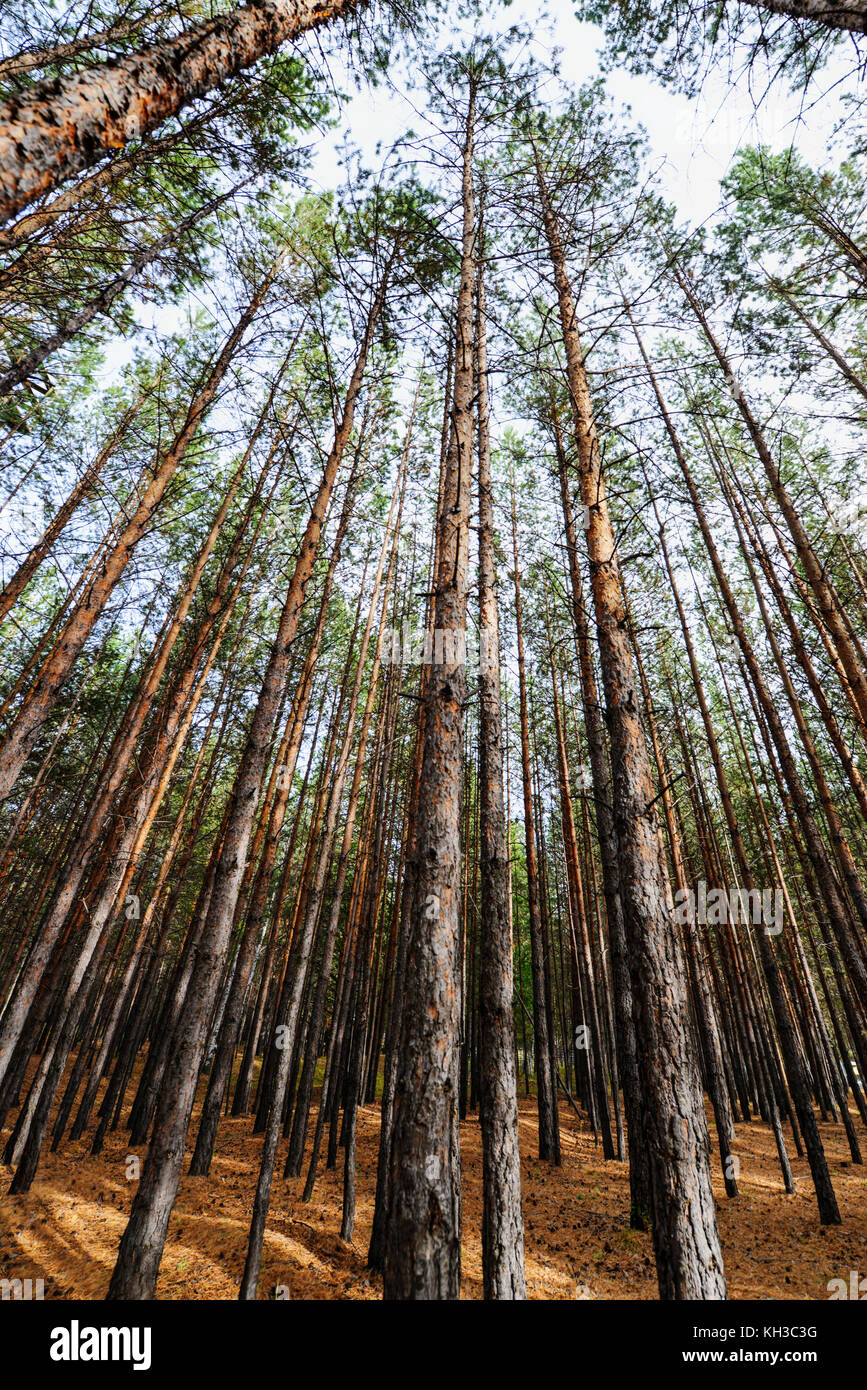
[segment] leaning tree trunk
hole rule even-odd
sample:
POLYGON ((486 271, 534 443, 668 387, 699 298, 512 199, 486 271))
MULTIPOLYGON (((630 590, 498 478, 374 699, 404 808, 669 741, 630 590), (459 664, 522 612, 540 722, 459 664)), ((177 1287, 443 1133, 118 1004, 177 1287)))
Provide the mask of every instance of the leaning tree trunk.
POLYGON ((273 770, 267 803, 267 826, 262 853, 253 878, 253 868, 259 856, 251 852, 248 868, 252 881, 252 889, 246 909, 246 920, 216 1054, 212 1062, 190 1171, 191 1175, 207 1175, 210 1169, 222 1102, 236 1048, 250 976, 264 918, 279 841, 294 780, 295 769, 306 725, 307 711, 334 579, 346 530, 352 514, 355 497, 354 478, 351 478, 323 586, 315 628, 273 770))
POLYGON ((864 0, 745 0, 748 4, 794 19, 802 20, 806 19, 833 29, 857 33, 867 33, 867 5, 864 0))
POLYGON ((62 629, 0 748, 0 799, 5 798, 14 784, 72 669, 115 586, 130 560, 134 549, 148 526, 216 394, 246 331, 259 309, 273 278, 273 270, 261 284, 235 325, 205 383, 192 402, 181 430, 158 462, 133 514, 100 564, 62 629))
POLYGON ((192 26, 180 35, 76 74, 43 81, 0 105, 0 226, 29 202, 108 153, 142 137, 202 95, 306 31, 317 28, 359 7, 361 0, 254 0, 228 13, 192 26))
POLYGON ((125 268, 97 293, 61 322, 55 331, 39 341, 0 376, 0 397, 7 395, 17 386, 28 380, 51 355, 69 342, 99 315, 106 315, 114 302, 146 267, 154 262, 189 230, 230 198, 242 186, 238 184, 185 217, 162 236, 136 253, 125 268))
MULTIPOLYGON (((165 672, 176 641, 193 602, 208 561, 219 538, 222 527, 265 419, 263 410, 241 462, 238 466, 172 611, 172 616, 160 637, 137 694, 133 698, 113 742, 89 806, 84 825, 76 841, 48 913, 15 994, 4 1013, 0 1034, 0 1075, 1 1079, 53 949, 74 902, 78 889, 98 847, 107 814, 134 755, 137 737, 143 728, 165 672)), ((224 568, 197 635, 192 671, 211 630, 221 614, 232 570, 224 568)))
POLYGON ((306 592, 317 555, 327 506, 353 425, 355 404, 385 291, 384 279, 370 314, 341 419, 307 523, 235 781, 231 808, 202 938, 164 1080, 150 1148, 122 1242, 108 1294, 109 1299, 153 1298, 171 1211, 177 1192, 202 1051, 222 972, 281 691, 306 592))
POLYGON ((867 671, 862 660, 863 653, 847 627, 839 602, 828 580, 825 567, 817 556, 800 516, 782 479, 781 472, 724 351, 712 331, 706 315, 691 284, 677 264, 672 264, 673 273, 688 302, 727 381, 733 383, 732 393, 766 475, 770 488, 788 527, 806 578, 813 591, 821 619, 833 641, 848 680, 847 694, 853 702, 853 710, 863 729, 867 724, 867 671))
MULTIPOLYGON (((822 1224, 839 1224, 840 1216, 809 1094, 809 1088, 777 959, 766 931, 758 931, 759 950, 795 1110, 807 1148, 822 1224)), ((763 710, 770 720, 782 765, 789 770, 789 784, 794 798, 803 793, 776 709, 762 677, 738 607, 684 453, 634 324, 632 325, 650 377, 671 444, 681 470, 723 600, 763 710)), ((734 855, 746 890, 755 891, 755 880, 738 821, 689 636, 674 577, 661 532, 664 560, 687 644, 692 673, 734 855)))
MULTIPOLYGON (((354 727, 386 559, 392 539, 391 528, 399 494, 402 498, 402 477, 390 508, 371 594, 369 610, 358 653, 354 682, 348 708, 343 742, 330 781, 328 811, 318 850, 317 872, 305 905, 294 975, 285 1013, 279 1018, 284 1031, 261 1159, 244 1270, 239 1298, 245 1300, 255 1299, 260 1272, 262 1251, 282 1117, 291 1071, 297 1051, 303 994, 307 983, 316 930, 326 886, 340 807, 354 739, 354 727)), ((362 770, 380 667, 380 644, 386 615, 391 569, 390 565, 383 600, 380 626, 361 725, 356 762, 322 960, 319 968, 328 973, 330 969, 358 801, 362 770)))
POLYGON ((70 519, 98 481, 105 465, 123 438, 149 392, 143 391, 132 406, 126 410, 110 438, 67 497, 39 539, 19 565, 0 593, 0 624, 4 621, 70 519))

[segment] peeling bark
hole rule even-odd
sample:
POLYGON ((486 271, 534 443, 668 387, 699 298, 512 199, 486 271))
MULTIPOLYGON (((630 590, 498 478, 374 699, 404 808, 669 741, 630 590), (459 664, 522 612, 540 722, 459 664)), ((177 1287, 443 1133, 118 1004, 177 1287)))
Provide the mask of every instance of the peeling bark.
POLYGON ((124 147, 131 140, 140 138, 200 96, 277 49, 282 44, 360 7, 364 0, 254 0, 226 14, 191 26, 181 35, 77 74, 45 81, 0 105, 0 226, 38 196, 100 159, 107 151, 124 147))

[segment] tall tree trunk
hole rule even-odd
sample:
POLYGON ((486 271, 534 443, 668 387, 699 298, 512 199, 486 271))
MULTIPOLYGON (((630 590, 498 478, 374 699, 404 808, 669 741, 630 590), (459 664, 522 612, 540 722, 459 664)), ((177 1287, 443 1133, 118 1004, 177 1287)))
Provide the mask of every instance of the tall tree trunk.
MULTIPOLYGON (((172 652, 222 528, 271 402, 269 397, 240 464, 233 477, 158 643, 139 689, 129 707, 114 740, 90 804, 85 823, 77 839, 40 934, 40 938, 28 962, 26 977, 19 982, 16 994, 5 1011, 0 1029, 0 1073, 2 1077, 47 963, 98 846, 106 815, 128 770, 138 738, 153 703, 172 652)), ((231 574, 231 566, 225 566, 210 602, 187 665, 187 677, 190 684, 207 638, 222 609, 231 574)), ((233 551, 237 552, 244 530, 234 542, 233 551)))
POLYGON ((480 965, 480 1042, 481 1060, 480 1115, 483 1167, 482 1259, 485 1299, 525 1299, 526 1293, 514 1034, 511 926, 508 909, 509 881, 503 789, 503 747, 499 619, 496 585, 496 548, 490 442, 484 255, 484 243, 480 225, 478 253, 476 353, 478 414, 479 587, 479 830, 481 873, 480 965))
POLYGON ((552 1052, 547 1004, 549 963, 546 957, 541 910, 530 755, 529 728, 519 564, 516 503, 513 484, 512 503, 513 572, 518 656, 522 779, 524 810, 524 835, 533 998, 533 1027, 537 1091, 539 1158, 560 1164, 559 1120, 557 1107, 556 1078, 551 1059, 552 1052))
MULTIPOLYGON (((311 956, 333 850, 335 833, 354 737, 355 721, 386 559, 392 540, 392 524, 403 493, 403 472, 393 496, 372 589, 368 615, 358 652, 354 683, 348 708, 343 744, 330 780, 328 810, 320 844, 316 875, 305 905, 294 976, 285 1014, 280 1019, 284 1032, 261 1160, 240 1295, 242 1301, 256 1298, 264 1236, 282 1118, 292 1066, 297 1061, 302 997, 308 979, 311 956)), ((360 732, 357 756, 337 870, 337 876, 320 969, 327 974, 330 968, 357 809, 363 764, 380 669, 381 647, 392 569, 389 563, 378 636, 360 732)), ((395 529, 392 562, 397 533, 395 529)))
POLYGON ((460 282, 457 305, 452 427, 440 500, 433 623, 434 643, 424 696, 424 735, 412 871, 413 884, 395 1090, 383 1290, 386 1300, 458 1299, 460 1291, 461 1220, 458 1107, 459 1032, 460 1028, 461 815, 464 706, 466 695, 466 639, 469 531, 473 446, 473 316, 475 280, 475 221, 472 170, 477 81, 471 71, 463 153, 462 192, 463 219, 460 282))
POLYGON ((108 441, 71 491, 46 529, 10 578, 0 593, 0 623, 4 620, 74 513, 98 481, 105 465, 126 433, 149 392, 142 392, 134 404, 124 412, 121 420, 108 441))
POLYGON ((603 728, 602 711, 594 669, 589 623, 579 565, 572 498, 563 438, 556 407, 552 402, 552 422, 560 485, 572 602, 572 616, 577 639, 583 711, 592 776, 593 795, 609 937, 611 949, 616 1037, 626 1116, 630 1187, 630 1224, 634 1229, 647 1230, 651 1217, 650 1173, 646 1147, 643 1141, 642 1099, 623 899, 620 887, 619 855, 611 789, 611 772, 603 728))
MULTIPOLYGON (((221 1105, 235 1050, 250 975, 265 909, 281 833, 307 718, 307 710, 333 583, 345 535, 353 510, 355 489, 353 476, 347 486, 347 493, 324 582, 316 624, 286 728, 272 773, 272 786, 268 802, 268 825, 247 908, 243 939, 235 969, 218 1047, 211 1066, 190 1173, 194 1175, 207 1175, 210 1169, 221 1105)), ((259 857, 254 850, 249 861, 251 869, 259 857)))
POLYGON ((589 516, 587 535, 593 594, 612 753, 614 814, 617 827, 637 1037, 644 1094, 645 1137, 652 1176, 653 1235, 660 1292, 662 1299, 721 1299, 727 1296, 709 1167, 709 1141, 699 1069, 691 1044, 685 965, 654 813, 655 794, 640 716, 640 696, 631 655, 616 543, 608 508, 595 423, 559 224, 551 203, 538 146, 533 139, 537 185, 556 288, 578 452, 581 495, 589 516))
POLYGON ((712 331, 706 315, 691 284, 677 264, 672 263, 673 273, 694 313, 726 379, 734 384, 733 394, 743 420, 763 467, 771 490, 788 527, 807 580, 813 591, 821 618, 832 639, 844 668, 854 702, 854 712, 863 727, 867 725, 867 673, 862 662, 862 654, 846 623, 837 598, 828 580, 825 568, 817 556, 798 512, 782 479, 779 468, 725 353, 712 331))
MULTIPOLYGON (((759 950, 790 1088, 800 1127, 805 1138, 822 1224, 839 1224, 840 1217, 821 1141, 810 1101, 808 1085, 776 956, 766 930, 758 931, 759 950)), ((646 355, 645 360, 672 446, 682 472, 721 594, 765 713, 771 713, 779 738, 778 751, 788 766, 791 759, 776 709, 761 677, 757 662, 695 486, 693 478, 646 355)), ((661 541, 669 577, 688 644, 694 679, 727 825, 739 872, 748 892, 756 888, 755 880, 729 789, 724 767, 686 628, 686 622, 661 534, 661 541)), ((638 338, 640 352, 644 347, 638 338)))

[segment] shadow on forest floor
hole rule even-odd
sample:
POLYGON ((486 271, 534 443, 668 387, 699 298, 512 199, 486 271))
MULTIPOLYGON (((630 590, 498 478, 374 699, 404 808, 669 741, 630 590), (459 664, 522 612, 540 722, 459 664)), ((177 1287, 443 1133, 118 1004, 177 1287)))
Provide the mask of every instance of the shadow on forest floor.
MULTIPOLYGON (((820 1227, 806 1162, 789 1150, 798 1190, 789 1198, 782 1191, 773 1138, 766 1125, 738 1125, 735 1149, 741 1164, 739 1198, 726 1200, 715 1161, 714 1181, 730 1297, 737 1299, 826 1299, 828 1280, 867 1270, 867 1167, 853 1166, 841 1125, 820 1125, 844 1222, 841 1228, 820 1227)), ((604 1161, 587 1126, 565 1104, 561 1110, 563 1164, 556 1170, 535 1158, 535 1101, 521 1098, 520 1121, 528 1294, 535 1299, 654 1299, 657 1293, 650 1237, 628 1228, 628 1185, 624 1164, 604 1161)), ((88 1138, 46 1155, 29 1195, 7 1196, 12 1169, 0 1170, 0 1278, 44 1278, 46 1298, 103 1298, 135 1189, 126 1176, 130 1150, 123 1129, 110 1134, 98 1159, 87 1156, 88 1138)), ((260 1296, 273 1296, 275 1285, 288 1285, 294 1299, 378 1299, 381 1282, 368 1274, 365 1262, 373 1211, 378 1139, 378 1107, 367 1107, 359 1115, 356 1231, 352 1246, 340 1241, 343 1152, 334 1171, 321 1171, 311 1202, 300 1201, 304 1180, 275 1178, 265 1244, 260 1296)), ((236 1299, 262 1141, 252 1135, 252 1117, 222 1119, 210 1178, 183 1177, 161 1266, 157 1296, 164 1299, 236 1299)), ((481 1298, 481 1146, 476 1117, 461 1125, 464 1197, 463 1297, 481 1298)), ((865 1149, 867 1142, 856 1114, 855 1123, 865 1149)))

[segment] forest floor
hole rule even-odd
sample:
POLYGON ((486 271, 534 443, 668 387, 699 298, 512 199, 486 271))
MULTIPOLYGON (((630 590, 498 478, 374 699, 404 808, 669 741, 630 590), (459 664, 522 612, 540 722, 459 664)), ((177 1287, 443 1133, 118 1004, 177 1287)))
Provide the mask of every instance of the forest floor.
MULTIPOLYGON (((867 1168, 852 1165, 842 1126, 823 1124, 821 1130, 843 1219, 841 1227, 820 1227, 806 1162, 789 1150, 798 1191, 784 1195, 771 1130, 758 1123, 738 1126, 735 1150, 741 1162, 738 1199, 725 1198, 715 1149, 714 1183, 730 1298, 826 1300, 828 1280, 867 1270, 867 1168)), ((536 1159, 535 1100, 520 1098, 520 1124, 528 1295, 534 1299, 655 1299, 657 1291, 650 1236, 628 1226, 628 1182, 624 1163, 605 1162, 586 1124, 565 1104, 561 1110, 562 1166, 556 1169, 536 1159)), ((100 1158, 87 1157, 88 1139, 64 1144, 59 1154, 46 1153, 29 1195, 8 1196, 12 1169, 0 1168, 0 1278, 45 1279, 45 1299, 104 1298, 135 1189, 128 1161, 131 1152, 123 1129, 109 1135, 100 1158)), ((288 1286, 292 1299, 379 1299, 382 1282, 368 1273, 365 1260, 373 1212, 379 1125, 378 1107, 368 1106, 359 1115, 356 1230, 351 1245, 340 1240, 343 1152, 334 1171, 321 1171, 311 1202, 300 1201, 304 1180, 275 1178, 264 1250, 261 1297, 273 1297, 276 1285, 288 1286)), ((210 1178, 182 1177, 160 1272, 157 1296, 163 1299, 235 1299, 243 1267, 261 1140, 253 1136, 251 1118, 223 1118, 210 1178)), ((463 1298, 481 1298, 481 1143, 476 1117, 461 1125, 463 1176, 463 1298)))

